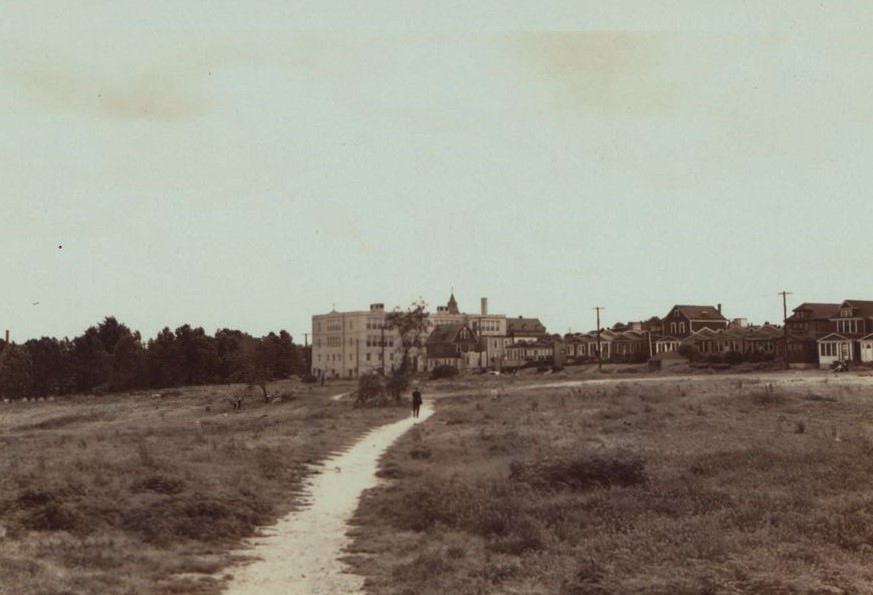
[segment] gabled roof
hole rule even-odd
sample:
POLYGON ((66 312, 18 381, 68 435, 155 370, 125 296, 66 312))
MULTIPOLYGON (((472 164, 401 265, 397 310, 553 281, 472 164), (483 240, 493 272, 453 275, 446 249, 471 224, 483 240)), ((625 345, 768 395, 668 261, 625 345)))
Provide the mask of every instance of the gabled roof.
POLYGON ((812 319, 830 319, 838 310, 841 304, 833 303, 803 303, 792 310, 795 313, 786 320, 794 320, 797 312, 802 311, 809 311, 812 319))
POLYGON ((454 341, 460 332, 467 325, 461 324, 445 324, 435 326, 426 341, 426 345, 434 345, 444 343, 450 343, 454 341))
POLYGON ((507 334, 540 334, 545 333, 546 329, 544 325, 540 322, 538 318, 524 318, 519 316, 518 318, 507 318, 507 334))
POLYGON ((707 320, 728 321, 717 308, 711 306, 691 305, 674 305, 669 312, 678 311, 689 320, 707 320))
POLYGON ((846 342, 851 340, 844 336, 837 333, 831 333, 817 340, 817 342, 837 342, 835 341, 846 342))
POLYGON ((847 306, 853 308, 855 317, 867 318, 868 317, 873 317, 873 301, 865 300, 844 300, 831 315, 832 318, 838 317, 840 310, 847 306))
POLYGON ((712 339, 713 337, 721 335, 721 331, 708 328, 704 328, 693 332, 688 338, 696 340, 705 340, 712 339))
POLYGON ((746 338, 749 341, 771 341, 775 339, 779 339, 783 337, 784 333, 782 329, 771 325, 764 325, 764 326, 752 328, 750 329, 746 338))
POLYGON ((739 338, 743 338, 749 334, 749 328, 737 327, 733 327, 729 327, 721 332, 722 336, 727 339, 739 338))

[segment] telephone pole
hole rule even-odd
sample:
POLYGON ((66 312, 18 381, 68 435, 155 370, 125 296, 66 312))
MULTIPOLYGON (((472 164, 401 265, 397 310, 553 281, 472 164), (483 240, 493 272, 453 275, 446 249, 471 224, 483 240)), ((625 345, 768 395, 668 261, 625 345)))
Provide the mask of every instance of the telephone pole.
POLYGON ((783 299, 783 323, 787 318, 787 295, 791 295, 791 292, 783 290, 783 291, 777 293, 777 295, 781 295, 783 299))
POLYGON ((788 340, 787 327, 787 295, 791 295, 791 292, 784 290, 776 294, 782 296, 783 304, 783 340, 784 352, 785 368, 788 369, 789 367, 788 340))
POLYGON ((602 371, 602 363, 601 340, 600 311, 600 310, 605 309, 604 307, 596 306, 593 308, 596 312, 597 349, 598 367, 598 371, 602 371))

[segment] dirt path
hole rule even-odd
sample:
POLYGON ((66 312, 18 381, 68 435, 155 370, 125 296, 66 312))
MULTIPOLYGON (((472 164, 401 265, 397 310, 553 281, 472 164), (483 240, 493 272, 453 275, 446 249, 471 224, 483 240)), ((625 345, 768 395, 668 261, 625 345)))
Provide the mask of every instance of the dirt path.
POLYGON ((357 506, 361 492, 376 485, 377 460, 386 449, 415 423, 421 423, 434 412, 425 403, 417 421, 410 418, 380 427, 367 434, 345 453, 325 461, 322 472, 314 477, 303 493, 307 507, 289 515, 267 530, 264 537, 253 541, 252 548, 238 553, 260 558, 254 562, 237 570, 225 593, 229 595, 347 595, 361 592, 363 582, 361 577, 347 573, 345 564, 339 560, 350 541, 346 535, 347 525, 357 506))

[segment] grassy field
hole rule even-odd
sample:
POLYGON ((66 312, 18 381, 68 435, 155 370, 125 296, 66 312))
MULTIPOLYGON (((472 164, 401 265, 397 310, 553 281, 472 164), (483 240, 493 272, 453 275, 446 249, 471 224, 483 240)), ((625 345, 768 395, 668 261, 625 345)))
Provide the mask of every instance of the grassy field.
POLYGON ((367 579, 368 593, 414 595, 508 593, 576 594, 635 593, 671 595, 721 593, 801 594, 873 592, 873 378, 808 372, 759 375, 716 375, 652 382, 632 379, 538 388, 501 378, 454 383, 451 390, 462 395, 438 401, 436 415, 397 442, 380 462, 384 484, 366 493, 356 516, 351 562, 367 579))
POLYGON ((242 386, 213 386, 163 392, 0 404, 0 450, 0 593, 52 595, 92 594, 219 593, 227 567, 236 561, 229 552, 257 529, 294 509, 296 491, 314 463, 346 447, 372 427, 408 415, 406 408, 355 409, 346 401, 333 401, 328 396, 354 388, 347 385, 316 387, 279 383, 269 387, 276 401, 267 405, 257 392, 247 393, 241 409, 232 408, 231 399, 245 391, 242 386))

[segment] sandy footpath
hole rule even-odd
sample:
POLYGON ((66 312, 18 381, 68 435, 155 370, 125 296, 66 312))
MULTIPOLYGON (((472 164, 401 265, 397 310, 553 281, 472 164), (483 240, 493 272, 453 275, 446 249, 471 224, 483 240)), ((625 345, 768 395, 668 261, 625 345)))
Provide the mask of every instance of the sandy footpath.
POLYGON ((344 453, 325 461, 320 474, 314 476, 304 490, 305 508, 289 515, 264 531, 264 536, 252 541, 252 547, 238 553, 259 558, 250 564, 231 571, 235 576, 224 593, 230 595, 315 595, 320 594, 347 595, 361 592, 364 578, 347 573, 346 565, 339 560, 351 540, 346 536, 348 525, 363 491, 377 485, 380 480, 375 476, 378 458, 391 444, 416 423, 422 422, 434 412, 425 403, 417 420, 408 418, 376 429, 367 434, 344 453))

